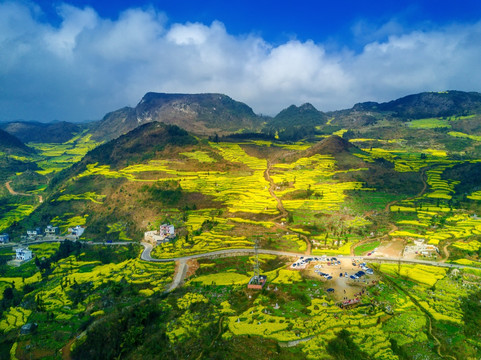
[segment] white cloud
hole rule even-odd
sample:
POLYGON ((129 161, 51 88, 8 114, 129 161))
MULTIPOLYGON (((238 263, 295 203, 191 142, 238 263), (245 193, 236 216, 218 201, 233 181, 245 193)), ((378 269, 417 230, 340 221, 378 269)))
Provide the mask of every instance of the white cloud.
MULTIPOLYGON (((384 101, 415 92, 447 89, 480 90, 481 74, 477 69, 481 52, 481 24, 451 26, 428 31, 405 32, 394 20, 378 28, 376 38, 384 41, 371 41, 358 54, 348 49, 341 52, 329 52, 323 44, 293 40, 275 46, 256 35, 235 36, 228 33, 224 25, 217 21, 211 24, 191 23, 169 25, 164 15, 152 9, 130 9, 120 14, 118 20, 103 19, 91 8, 78 8, 65 4, 57 7, 61 22, 58 28, 44 23, 39 8, 8 2, 0 4, 0 121, 19 118, 45 120, 59 119, 64 120, 100 119, 106 112, 128 105, 134 106, 147 91, 178 92, 220 92, 251 105, 256 112, 274 114, 293 103, 310 102, 323 111, 350 107, 356 102, 369 100, 384 101)), ((358 37, 372 27, 367 24, 358 24, 355 30, 358 37)))

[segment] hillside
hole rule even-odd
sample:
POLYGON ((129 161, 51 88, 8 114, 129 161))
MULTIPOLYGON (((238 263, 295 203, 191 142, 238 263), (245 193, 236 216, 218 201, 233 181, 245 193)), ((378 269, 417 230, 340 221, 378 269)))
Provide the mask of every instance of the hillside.
POLYGON ((30 121, 14 121, 0 124, 0 128, 15 136, 25 143, 31 142, 42 143, 63 143, 69 140, 78 133, 87 128, 88 125, 84 124, 77 124, 66 122, 43 123, 30 121))
POLYGON ((312 105, 307 103, 306 103, 298 107, 294 105, 292 105, 282 111, 273 118, 268 121, 263 131, 270 134, 277 134, 279 139, 288 140, 295 140, 309 135, 315 132, 315 128, 325 124, 328 118, 324 113, 319 111, 312 105))
MULTIPOLYGON (((38 165, 30 157, 36 153, 35 150, 27 146, 14 136, 0 129, 0 182, 2 183, 10 177, 18 173, 28 170, 38 170, 38 165)), ((5 189, 0 190, 0 198, 5 193, 5 189)))
POLYGON ((135 108, 126 107, 110 113, 105 116, 93 130, 93 138, 99 140, 109 140, 124 134, 140 125, 153 121, 159 121, 167 124, 176 125, 188 131, 198 135, 209 135, 230 133, 245 130, 253 131, 258 129, 261 121, 247 105, 236 101, 225 95, 219 94, 176 94, 154 93, 150 92, 145 95, 135 108))
POLYGON ((362 151, 346 140, 336 135, 332 135, 320 141, 308 149, 303 153, 303 156, 309 157, 316 154, 331 155, 338 155, 342 153, 347 153, 360 152, 362 151))
MULTIPOLYGON (((164 163, 166 162, 180 169, 185 168, 180 164, 181 159, 187 159, 187 169, 194 171, 206 168, 196 160, 188 160, 185 154, 195 150, 208 158, 211 150, 186 131, 174 125, 169 125, 157 122, 150 122, 136 128, 128 133, 99 146, 87 153, 81 161, 62 171, 52 179, 47 190, 48 201, 40 206, 33 217, 27 220, 24 226, 32 226, 38 219, 53 218, 68 220, 68 214, 79 214, 87 219, 88 230, 86 234, 96 239, 108 229, 107 225, 117 223, 129 224, 127 234, 137 238, 148 221, 155 221, 154 215, 163 205, 185 207, 195 203, 198 209, 215 204, 207 195, 184 193, 179 186, 179 180, 168 175, 165 182, 156 182, 167 169, 164 163), (135 177, 139 181, 132 181, 135 177)), ((214 168, 223 169, 223 163, 216 163, 214 168)))
POLYGON ((163 123, 155 122, 150 122, 136 128, 130 132, 102 145, 87 153, 81 163, 92 163, 96 162, 102 165, 107 165, 116 168, 127 163, 134 163, 147 160, 155 157, 157 152, 162 152, 167 146, 183 146, 196 144, 198 141, 184 130, 174 125, 167 125, 163 123))
POLYGON ((27 146, 20 140, 16 137, 12 135, 7 132, 0 129, 0 151, 9 154, 15 154, 17 155, 34 153, 35 151, 27 146))

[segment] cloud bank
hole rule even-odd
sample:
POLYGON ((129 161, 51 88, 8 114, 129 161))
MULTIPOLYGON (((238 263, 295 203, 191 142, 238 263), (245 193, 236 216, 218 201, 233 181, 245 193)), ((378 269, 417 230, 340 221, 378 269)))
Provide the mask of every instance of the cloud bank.
MULTIPOLYGON (((193 23, 169 24, 165 15, 152 9, 127 9, 114 20, 101 18, 92 8, 79 8, 66 4, 60 5, 57 10, 62 20, 59 27, 43 22, 40 8, 13 2, 0 3, 0 120, 26 119, 79 121, 100 119, 105 113, 127 105, 134 106, 147 91, 192 93, 207 92, 224 93, 251 106, 258 113, 274 115, 287 106, 309 102, 323 111, 347 108, 360 101, 386 101, 415 92, 454 89, 470 91, 481 91, 481 73, 478 69, 481 56, 481 23, 452 25, 432 30, 403 32, 398 25, 387 24, 378 31, 384 40, 370 39, 359 53, 348 49, 330 51, 323 44, 294 40, 274 46, 255 34, 237 35, 229 34, 223 23, 217 21, 210 24, 193 23), (385 35, 392 28, 393 35, 385 35)), ((358 26, 353 34, 362 36, 358 26)))

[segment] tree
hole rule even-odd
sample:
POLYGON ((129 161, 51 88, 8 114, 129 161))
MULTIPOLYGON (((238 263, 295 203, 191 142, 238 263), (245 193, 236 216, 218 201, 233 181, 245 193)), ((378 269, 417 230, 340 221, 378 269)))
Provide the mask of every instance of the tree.
POLYGON ((7 300, 5 301, 10 301, 14 299, 13 287, 8 287, 4 289, 3 295, 3 299, 7 300))
POLYGON ((340 360, 369 360, 372 358, 360 349, 352 340, 349 331, 342 329, 337 335, 337 337, 328 342, 326 349, 329 354, 335 359, 340 360))

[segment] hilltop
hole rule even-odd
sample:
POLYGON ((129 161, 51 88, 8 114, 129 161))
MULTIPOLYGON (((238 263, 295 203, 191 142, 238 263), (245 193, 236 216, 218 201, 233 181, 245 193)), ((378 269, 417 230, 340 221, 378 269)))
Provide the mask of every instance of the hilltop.
POLYGON ((103 165, 108 165, 114 168, 130 163, 135 163, 144 161, 148 159, 155 158, 157 154, 163 151, 169 146, 177 146, 179 147, 196 144, 198 141, 185 130, 175 125, 169 125, 157 122, 149 122, 134 129, 128 133, 98 147, 88 153, 82 161, 84 163, 88 162, 92 163, 96 162, 103 165))
POLYGON ((406 96, 399 99, 383 103, 369 102, 356 104, 351 110, 359 111, 389 112, 394 117, 400 118, 404 120, 411 119, 418 119, 434 117, 442 117, 469 115, 481 111, 481 94, 474 92, 450 91, 444 92, 425 92, 406 96))
POLYGON ((309 157, 315 154, 319 154, 338 155, 342 153, 349 152, 349 153, 356 152, 360 152, 362 151, 348 141, 336 135, 332 135, 320 141, 304 152, 303 156, 309 157))
POLYGON ((276 134, 280 139, 287 140, 295 140, 303 137, 315 131, 315 127, 323 125, 327 122, 328 118, 323 112, 319 111, 310 103, 306 103, 298 107, 294 105, 292 105, 282 111, 273 118, 268 121, 263 131, 272 134, 276 134))
POLYGON ((93 139, 109 140, 124 134, 140 125, 153 121, 159 121, 167 124, 176 125, 195 134, 204 135, 224 134, 243 130, 258 130, 261 121, 247 105, 236 101, 223 94, 171 94, 150 92, 144 96, 135 108, 125 107, 106 115, 93 130, 93 139))

